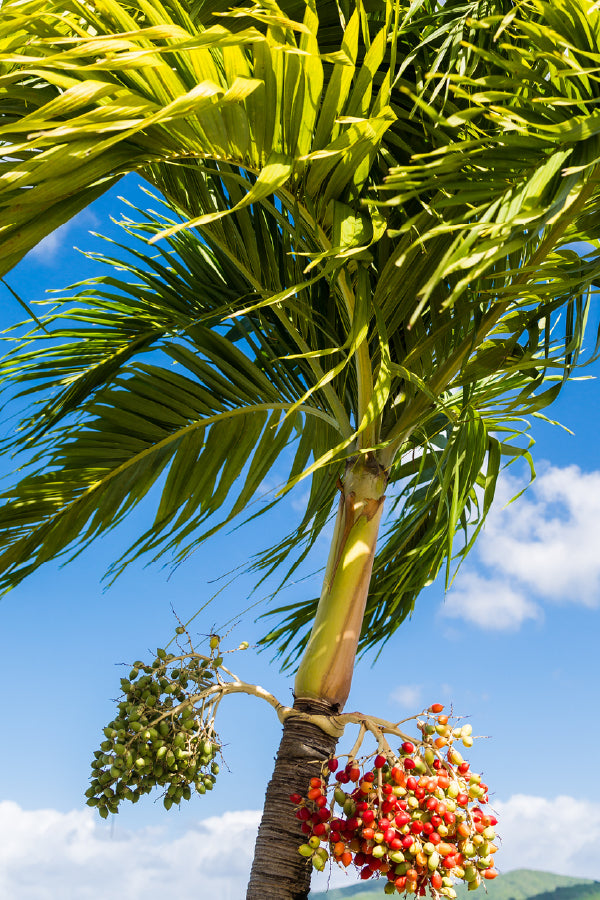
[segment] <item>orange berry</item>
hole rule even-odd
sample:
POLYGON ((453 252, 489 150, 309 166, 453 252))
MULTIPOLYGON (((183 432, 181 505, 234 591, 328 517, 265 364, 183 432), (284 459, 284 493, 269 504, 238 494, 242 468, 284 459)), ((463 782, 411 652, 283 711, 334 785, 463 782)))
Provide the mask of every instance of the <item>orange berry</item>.
POLYGON ((488 868, 481 873, 485 879, 491 880, 497 877, 499 873, 496 869, 492 868, 488 868))
POLYGON ((456 849, 454 845, 444 842, 440 842, 436 848, 439 854, 444 857, 455 853, 456 849))

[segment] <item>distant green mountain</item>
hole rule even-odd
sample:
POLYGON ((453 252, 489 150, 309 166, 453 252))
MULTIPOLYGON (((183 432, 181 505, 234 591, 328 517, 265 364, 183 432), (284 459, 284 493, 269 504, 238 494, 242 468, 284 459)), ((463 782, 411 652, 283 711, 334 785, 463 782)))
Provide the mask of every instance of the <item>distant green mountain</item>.
MULTIPOLYGON (((522 869, 509 872, 486 884, 487 896, 483 891, 470 893, 469 900, 476 900, 481 893, 481 900, 538 900, 600 900, 600 882, 552 874, 546 872, 522 869)), ((354 884, 344 888, 336 888, 325 892, 311 893, 315 900, 383 900, 383 880, 367 885, 363 883, 354 884)), ((468 892, 465 886, 457 885, 457 900, 466 900, 468 892)))

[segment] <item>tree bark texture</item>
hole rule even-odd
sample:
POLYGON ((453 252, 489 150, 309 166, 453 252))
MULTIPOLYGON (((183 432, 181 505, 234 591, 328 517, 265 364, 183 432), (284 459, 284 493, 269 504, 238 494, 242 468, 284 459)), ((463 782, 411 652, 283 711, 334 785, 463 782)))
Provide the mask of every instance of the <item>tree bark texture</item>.
MULTIPOLYGON (((319 727, 296 716, 291 716, 286 720, 272 778, 267 788, 264 809, 256 844, 255 853, 246 900, 307 900, 310 888, 310 881, 313 868, 310 859, 302 858, 297 849, 306 839, 289 798, 295 792, 305 795, 311 778, 321 776, 321 763, 333 755, 338 739, 324 732, 319 727)), ((324 701, 299 699, 294 704, 295 709, 313 715, 333 715, 339 711, 324 701)))

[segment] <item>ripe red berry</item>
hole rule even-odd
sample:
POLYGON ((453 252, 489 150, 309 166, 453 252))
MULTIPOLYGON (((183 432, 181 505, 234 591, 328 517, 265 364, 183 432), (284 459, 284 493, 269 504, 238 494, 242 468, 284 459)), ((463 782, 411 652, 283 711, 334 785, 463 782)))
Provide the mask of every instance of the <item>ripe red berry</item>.
POLYGON ((406 741, 402 743, 401 747, 401 751, 406 754, 412 754, 414 751, 414 746, 411 742, 407 741, 406 741))
POLYGON ((409 776, 406 782, 406 786, 408 790, 413 791, 417 788, 418 784, 417 779, 413 776, 409 776))
POLYGON ((301 795, 297 793, 294 793, 290 795, 290 800, 294 805, 298 805, 301 801, 302 799, 301 795))
POLYGON ((337 782, 340 784, 346 784, 348 783, 350 779, 348 773, 344 772, 339 772, 336 777, 337 782))
POLYGON ((332 773, 337 771, 339 765, 339 761, 335 758, 330 758, 327 763, 327 767, 332 773))
POLYGON ((416 766, 416 762, 410 757, 408 757, 404 759, 403 764, 405 769, 407 770, 411 770, 415 768, 416 766))
POLYGON ((429 708, 429 712, 436 714, 441 712, 444 708, 443 704, 436 703, 432 704, 429 708))
POLYGON ((385 756, 381 754, 379 754, 375 757, 374 764, 375 768, 379 769, 383 767, 386 763, 387 761, 385 756))

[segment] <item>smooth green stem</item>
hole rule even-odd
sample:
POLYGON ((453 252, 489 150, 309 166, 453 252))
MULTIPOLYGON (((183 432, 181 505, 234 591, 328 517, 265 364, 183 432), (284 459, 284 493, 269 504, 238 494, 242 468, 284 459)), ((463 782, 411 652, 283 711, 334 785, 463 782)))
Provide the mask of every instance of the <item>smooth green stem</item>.
POLYGON ((344 478, 334 533, 320 600, 312 631, 296 677, 295 694, 296 698, 324 700, 341 710, 349 694, 371 575, 376 543, 383 509, 384 493, 387 480, 386 472, 371 453, 348 461, 344 478))

